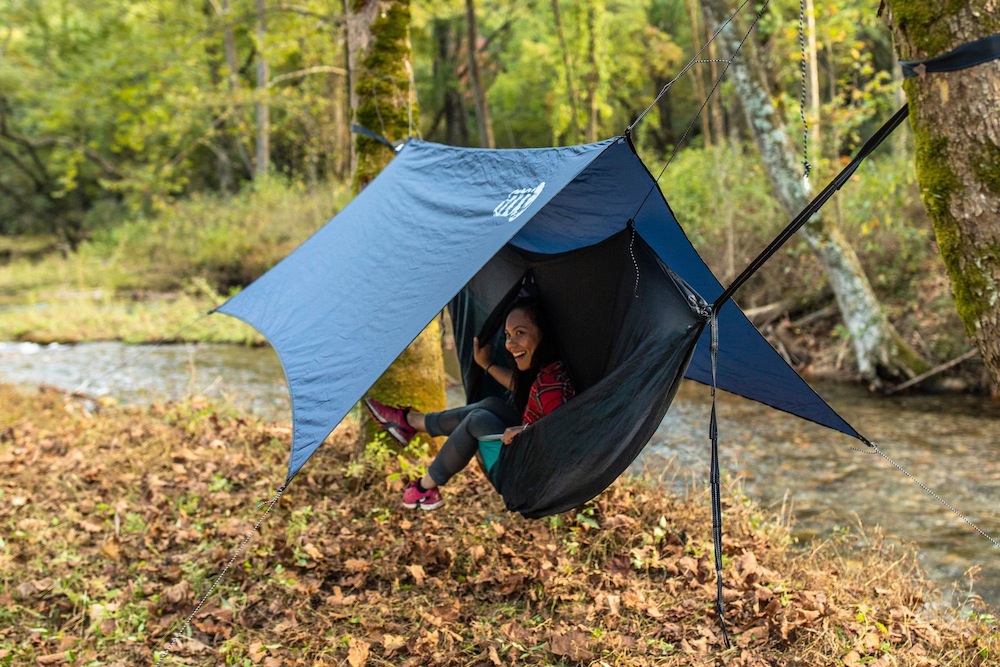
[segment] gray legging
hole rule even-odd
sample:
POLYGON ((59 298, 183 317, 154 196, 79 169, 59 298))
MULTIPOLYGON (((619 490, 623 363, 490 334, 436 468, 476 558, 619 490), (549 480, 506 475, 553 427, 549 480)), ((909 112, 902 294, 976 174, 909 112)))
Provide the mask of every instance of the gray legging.
POLYGON ((521 424, 521 417, 511 405, 496 397, 491 397, 463 407, 425 415, 425 423, 427 434, 434 436, 449 436, 429 467, 428 474, 439 485, 444 485, 458 472, 465 468, 475 455, 478 447, 478 438, 482 436, 501 433, 507 428, 521 424))

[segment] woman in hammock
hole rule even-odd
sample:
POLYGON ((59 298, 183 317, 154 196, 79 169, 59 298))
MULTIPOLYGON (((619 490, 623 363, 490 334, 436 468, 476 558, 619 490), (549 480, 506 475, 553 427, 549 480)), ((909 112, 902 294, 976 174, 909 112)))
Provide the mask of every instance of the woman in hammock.
POLYGON ((431 510, 444 504, 439 488, 447 483, 456 473, 465 468, 476 454, 479 437, 501 433, 504 445, 510 445, 521 431, 574 396, 575 392, 567 371, 558 356, 556 343, 537 298, 519 298, 508 308, 505 320, 505 347, 513 358, 514 369, 503 368, 492 361, 492 346, 480 346, 478 339, 474 339, 474 360, 492 378, 510 390, 511 403, 493 397, 459 408, 433 413, 421 413, 407 406, 389 407, 369 398, 364 401, 373 418, 395 439, 405 446, 420 431, 433 436, 449 436, 422 478, 408 483, 403 492, 403 507, 431 510))

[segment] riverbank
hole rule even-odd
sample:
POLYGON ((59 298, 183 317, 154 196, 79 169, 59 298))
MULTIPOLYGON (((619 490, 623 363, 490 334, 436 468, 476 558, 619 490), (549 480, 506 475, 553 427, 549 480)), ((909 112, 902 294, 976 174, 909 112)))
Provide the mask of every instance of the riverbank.
MULTIPOLYGON (((132 343, 209 342, 261 345, 264 339, 249 327, 228 317, 204 315, 278 262, 335 215, 350 199, 349 183, 330 182, 309 186, 272 178, 231 196, 198 196, 176 201, 153 213, 134 212, 93 231, 86 241, 72 250, 54 238, 13 237, 0 239, 0 341, 28 341, 42 344, 116 340, 132 343)), ((967 357, 973 346, 958 318, 943 262, 936 250, 932 231, 919 202, 912 162, 894 158, 861 166, 877 178, 854 178, 841 190, 831 211, 843 236, 853 239, 880 303, 901 336, 934 368, 947 368, 917 388, 982 393, 991 389, 980 359, 967 357)), ((728 284, 783 227, 783 216, 755 162, 739 151, 721 157, 717 150, 683 152, 667 193, 676 210, 684 211, 684 227, 701 256, 723 284, 728 284), (699 176, 723 162, 740 175, 735 188, 722 187, 699 176)), ((800 239, 794 239, 741 288, 737 300, 772 345, 803 375, 853 382, 859 377, 851 346, 819 262, 800 239)))
MULTIPOLYGON (((624 479, 582 509, 535 522, 508 513, 478 471, 466 472, 448 490, 448 504, 436 512, 409 512, 398 506, 400 464, 386 455, 352 462, 354 428, 343 425, 295 480, 164 664, 447 664, 772 665, 776 664, 987 665, 1000 654, 1000 634, 988 608, 958 613, 932 604, 938 595, 921 576, 915 556, 869 533, 792 549, 786 525, 748 502, 724 496, 726 605, 735 648, 723 652, 713 611, 715 583, 707 497, 676 498, 641 480, 624 479)), ((1 481, 0 520, 11 529, 2 544, 0 664, 149 664, 195 606, 262 512, 255 503, 271 498, 284 476, 290 434, 286 427, 225 414, 199 402, 142 408, 103 407, 54 394, 0 388, 0 456, 8 472, 1 481)))

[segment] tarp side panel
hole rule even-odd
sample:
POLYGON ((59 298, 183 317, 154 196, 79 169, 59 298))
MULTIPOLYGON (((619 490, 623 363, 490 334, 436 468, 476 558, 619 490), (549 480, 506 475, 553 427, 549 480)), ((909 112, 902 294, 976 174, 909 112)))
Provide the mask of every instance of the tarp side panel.
MULTIPOLYGON (((829 406, 783 359, 745 316, 734 302, 721 308, 719 320, 719 346, 717 376, 717 387, 798 416, 859 439, 856 430, 829 406)), ((723 288, 690 243, 657 187, 636 219, 637 230, 666 263, 710 303, 722 293, 723 288)), ((708 385, 712 382, 709 331, 705 328, 685 376, 708 385)), ((652 182, 652 177, 647 173, 647 182, 652 182)))
POLYGON ((596 144, 555 149, 497 151, 453 148, 421 141, 410 141, 390 164, 349 206, 275 267, 217 310, 249 322, 270 340, 284 367, 292 402, 293 441, 288 473, 291 478, 369 387, 470 278, 560 190, 616 140, 596 144))

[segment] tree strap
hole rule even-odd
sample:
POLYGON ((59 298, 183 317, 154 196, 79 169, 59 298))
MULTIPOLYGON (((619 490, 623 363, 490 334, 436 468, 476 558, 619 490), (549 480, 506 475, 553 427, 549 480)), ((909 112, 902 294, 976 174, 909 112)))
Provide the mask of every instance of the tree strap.
POLYGON ((908 116, 908 105, 905 105, 888 121, 861 147, 852 160, 786 227, 744 270, 715 301, 712 308, 716 313, 754 273, 796 232, 844 185, 865 158, 873 152, 908 116))
POLYGON ((351 124, 350 127, 351 132, 357 134, 367 137, 386 146, 391 149, 394 153, 398 153, 406 142, 398 142, 394 143, 387 139, 383 136, 366 127, 355 124, 351 124))
POLYGON ((1000 59, 1000 32, 996 34, 961 45, 949 52, 929 59, 913 61, 900 61, 905 79, 930 73, 954 71, 968 68, 994 60, 1000 59))

